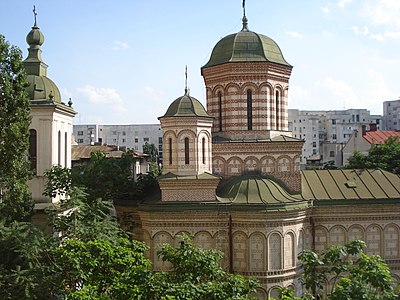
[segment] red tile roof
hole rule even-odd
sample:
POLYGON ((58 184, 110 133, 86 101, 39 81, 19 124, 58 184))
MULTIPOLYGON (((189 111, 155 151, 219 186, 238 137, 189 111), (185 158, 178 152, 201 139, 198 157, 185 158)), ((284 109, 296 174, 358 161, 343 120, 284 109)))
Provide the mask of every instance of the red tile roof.
POLYGON ((400 140, 400 131, 390 130, 377 130, 375 131, 367 131, 363 137, 371 144, 382 144, 391 137, 398 137, 399 142, 400 140))

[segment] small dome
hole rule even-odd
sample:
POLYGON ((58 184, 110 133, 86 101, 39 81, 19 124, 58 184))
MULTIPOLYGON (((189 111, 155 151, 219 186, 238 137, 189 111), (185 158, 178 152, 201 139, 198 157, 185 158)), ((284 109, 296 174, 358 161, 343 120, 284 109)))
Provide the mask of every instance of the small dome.
POLYGON ((33 46, 35 45, 40 46, 44 43, 44 36, 40 30, 39 27, 35 26, 33 26, 31 31, 28 34, 26 38, 26 43, 27 41, 28 45, 33 46))
POLYGON ((268 178, 262 177, 258 175, 243 175, 241 176, 233 177, 223 184, 218 187, 217 194, 217 199, 223 202, 231 202, 237 204, 254 204, 277 205, 295 203, 304 201, 301 195, 291 195, 281 186, 276 182, 268 178))
POLYGON ((59 90, 55 83, 46 76, 27 75, 27 81, 29 85, 26 89, 30 100, 53 100, 54 102, 61 103, 61 95, 59 90))
POLYGON ((192 97, 185 92, 185 95, 178 98, 171 103, 167 111, 163 117, 174 117, 172 116, 187 117, 195 116, 204 117, 211 117, 206 111, 204 107, 196 98, 192 97))
POLYGON ((210 58, 206 65, 203 68, 209 67, 229 62, 270 62, 292 67, 284 58, 282 53, 277 43, 267 36, 250 31, 248 31, 246 26, 241 32, 229 35, 223 38, 215 45, 210 58))

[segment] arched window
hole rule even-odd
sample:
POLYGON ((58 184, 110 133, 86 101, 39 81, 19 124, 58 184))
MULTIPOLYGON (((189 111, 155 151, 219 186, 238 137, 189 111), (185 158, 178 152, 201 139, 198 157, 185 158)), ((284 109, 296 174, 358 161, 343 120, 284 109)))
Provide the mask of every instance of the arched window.
POLYGON ((188 165, 189 163, 189 138, 186 137, 184 141, 185 149, 185 164, 188 165))
POLYGON ((252 130, 252 92, 249 88, 249 90, 247 90, 247 120, 248 130, 252 130))
POLYGON ((36 174, 37 166, 37 134, 36 130, 32 129, 30 129, 29 132, 29 154, 30 166, 31 170, 35 170, 35 174, 36 174))
POLYGON ((202 163, 205 164, 205 151, 206 153, 205 148, 205 142, 206 144, 205 139, 203 136, 202 141, 202 163))
POLYGON ((223 121, 222 118, 222 95, 219 91, 218 96, 218 105, 219 121, 219 131, 222 131, 223 130, 222 121, 223 121))
POLYGON ((58 131, 58 165, 61 165, 61 131, 58 131))
POLYGON ((275 113, 276 119, 276 130, 279 130, 280 126, 280 114, 279 97, 280 99, 279 91, 276 91, 275 98, 275 103, 276 115, 275 113))
POLYGON ((68 154, 67 156, 68 152, 68 137, 67 132, 65 132, 64 137, 64 153, 65 157, 64 158, 64 167, 68 167, 68 154))
POLYGON ((170 138, 168 139, 169 143, 169 164, 172 165, 172 138, 170 138))

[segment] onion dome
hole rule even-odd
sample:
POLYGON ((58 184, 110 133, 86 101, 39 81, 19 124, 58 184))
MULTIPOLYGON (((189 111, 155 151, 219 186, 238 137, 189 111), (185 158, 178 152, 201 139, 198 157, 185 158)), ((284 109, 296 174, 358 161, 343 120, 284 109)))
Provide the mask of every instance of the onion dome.
POLYGON ((29 46, 28 51, 28 57, 23 62, 27 72, 27 81, 29 85, 26 89, 30 100, 49 100, 52 102, 61 103, 61 94, 56 84, 52 80, 47 77, 47 66, 41 58, 41 46, 44 42, 44 36, 37 25, 36 18, 36 13, 34 10, 35 16, 35 23, 31 30, 27 35, 26 40, 29 46))
POLYGON ((191 117, 195 116, 200 117, 207 117, 212 118, 206 111, 203 105, 195 98, 189 95, 187 88, 184 95, 178 98, 171 103, 167 110, 167 111, 163 117, 191 117))
POLYGON ((241 31, 237 33, 229 35, 223 38, 215 45, 210 58, 206 65, 202 67, 204 68, 231 62, 270 62, 292 67, 284 58, 282 52, 276 42, 267 36, 253 32, 248 29, 247 17, 243 15, 243 27, 241 31))
POLYGON ((278 183, 268 178, 257 175, 243 175, 241 176, 233 177, 218 187, 217 194, 217 200, 224 202, 230 202, 236 204, 260 204, 276 206, 277 205, 281 205, 292 204, 305 201, 301 195, 294 195, 290 194, 278 183))

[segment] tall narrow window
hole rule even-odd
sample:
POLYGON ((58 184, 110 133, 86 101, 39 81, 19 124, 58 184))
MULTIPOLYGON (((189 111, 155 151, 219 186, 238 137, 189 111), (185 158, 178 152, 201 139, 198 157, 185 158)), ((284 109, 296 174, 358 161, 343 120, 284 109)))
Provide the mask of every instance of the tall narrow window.
POLYGON ((33 170, 35 170, 35 174, 36 174, 37 166, 37 134, 36 130, 32 129, 30 129, 29 132, 30 133, 29 138, 29 152, 30 168, 33 170))
POLYGON ((279 130, 280 128, 280 114, 279 97, 279 93, 280 92, 276 91, 275 103, 276 115, 275 113, 276 121, 276 130, 279 130))
POLYGON ((202 163, 205 164, 205 151, 206 153, 205 148, 205 138, 202 138, 202 163))
POLYGON ((189 138, 185 138, 184 142, 185 148, 185 164, 187 164, 188 166, 189 162, 189 138))
POLYGON ((172 165, 172 138, 169 138, 168 142, 169 140, 169 164, 172 165))
POLYGON ((220 93, 218 93, 218 106, 219 112, 218 110, 219 116, 219 131, 222 131, 223 129, 222 121, 223 123, 222 116, 222 94, 220 93))
POLYGON ((68 167, 68 137, 67 132, 65 132, 64 137, 64 156, 65 154, 64 161, 64 167, 68 167))
POLYGON ((58 131, 58 164, 61 165, 61 131, 58 131))
POLYGON ((247 90, 247 120, 248 130, 252 130, 252 92, 249 88, 249 90, 247 90))

